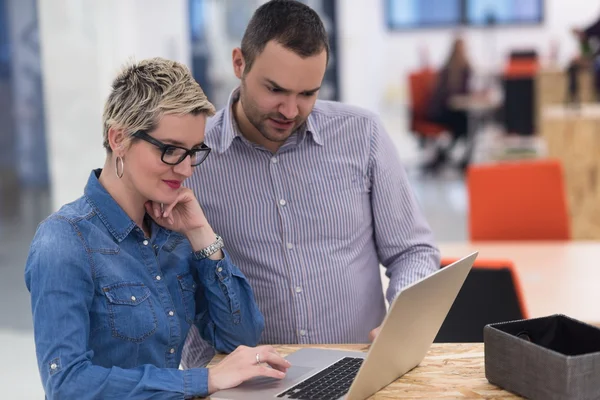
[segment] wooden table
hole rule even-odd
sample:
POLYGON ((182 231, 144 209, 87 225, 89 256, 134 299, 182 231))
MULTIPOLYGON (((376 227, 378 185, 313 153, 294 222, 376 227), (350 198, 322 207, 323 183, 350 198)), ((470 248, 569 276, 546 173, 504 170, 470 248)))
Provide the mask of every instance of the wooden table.
POLYGON ((443 243, 439 245, 443 257, 462 257, 474 251, 479 251, 479 258, 498 258, 509 259, 513 261, 520 278, 525 303, 530 317, 537 317, 560 313, 600 327, 600 292, 599 288, 600 276, 600 242, 588 242, 570 241, 568 242, 503 242, 443 243))
MULTIPOLYGON (((536 93, 535 97, 536 101, 536 124, 538 128, 541 127, 543 110, 550 105, 559 105, 564 104, 567 97, 568 78, 564 68, 547 68, 539 71, 536 75, 535 89, 536 93)), ((592 102, 595 100, 594 87, 594 80, 592 71, 588 68, 581 68, 578 75, 581 102, 592 102)))
MULTIPOLYGON (((369 398, 375 400, 404 398, 419 399, 455 398, 482 399, 516 399, 520 397, 499 388, 491 384, 486 380, 484 370, 484 348, 482 343, 471 343, 467 344, 434 344, 421 364, 417 367, 369 398)), ((290 345, 280 345, 274 347, 283 355, 287 355, 303 347, 313 347, 360 351, 367 351, 368 345, 316 345, 312 346, 290 345)), ((216 355, 209 367, 222 359, 223 355, 216 355)))
POLYGON ((547 144, 547 156, 561 160, 563 166, 565 179, 565 189, 567 197, 571 221, 572 238, 580 240, 600 240, 600 157, 600 105, 588 103, 576 109, 559 105, 547 106, 542 111, 541 135, 547 144))

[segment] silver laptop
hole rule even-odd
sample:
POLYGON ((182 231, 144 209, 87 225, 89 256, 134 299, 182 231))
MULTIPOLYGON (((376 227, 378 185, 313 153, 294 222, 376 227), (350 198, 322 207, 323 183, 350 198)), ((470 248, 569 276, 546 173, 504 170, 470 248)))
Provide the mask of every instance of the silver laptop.
POLYGON ((332 399, 363 400, 397 379, 418 365, 426 355, 469 272, 478 254, 476 252, 456 262, 405 288, 394 300, 383 323, 381 331, 367 353, 361 352, 308 348, 301 349, 286 357, 292 365, 283 380, 262 377, 250 380, 235 388, 216 392, 210 399, 234 400, 291 399, 332 399))

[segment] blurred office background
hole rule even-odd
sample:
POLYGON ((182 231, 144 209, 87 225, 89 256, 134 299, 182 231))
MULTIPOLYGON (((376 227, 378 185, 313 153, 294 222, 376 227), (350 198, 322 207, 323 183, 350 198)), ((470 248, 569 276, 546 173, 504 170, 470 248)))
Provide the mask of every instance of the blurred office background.
MULTIPOLYGON (((393 139, 426 214, 439 242, 469 241, 469 204, 465 178, 468 168, 459 162, 471 144, 473 151, 469 166, 559 156, 543 131, 547 127, 573 110, 563 107, 568 98, 568 70, 575 60, 583 60, 576 70, 580 105, 578 117, 584 118, 593 103, 592 62, 585 63, 586 51, 571 30, 591 25, 600 15, 600 2, 592 0, 324 0, 304 0, 321 14, 331 38, 332 56, 320 97, 362 106, 379 114, 393 139), (423 168, 430 162, 444 136, 444 126, 427 121, 426 105, 433 93, 431 77, 441 68, 457 35, 463 38, 474 73, 470 94, 461 108, 468 114, 469 134, 451 150, 445 162, 434 169, 423 168)), ((29 297, 22 277, 29 244, 38 223, 57 207, 80 196, 90 170, 103 164, 101 113, 113 76, 126 60, 160 56, 186 62, 217 108, 223 106, 237 82, 230 65, 231 50, 238 45, 252 12, 263 0, 0 0, 0 272, 0 353, 4 355, 0 370, 0 386, 6 397, 28 399, 42 397, 33 345, 29 297)), ((597 239, 591 232, 586 239, 597 239)))

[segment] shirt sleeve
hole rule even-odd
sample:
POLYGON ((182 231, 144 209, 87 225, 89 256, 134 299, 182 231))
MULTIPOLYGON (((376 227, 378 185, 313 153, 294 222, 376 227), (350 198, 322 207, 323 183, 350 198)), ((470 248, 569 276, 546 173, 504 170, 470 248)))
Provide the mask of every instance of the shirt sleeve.
POLYGON ((206 258, 199 260, 194 253, 192 262, 197 271, 197 275, 203 290, 197 292, 196 318, 195 323, 202 338, 213 346, 217 351, 228 353, 240 345, 253 346, 257 345, 264 329, 264 319, 256 303, 253 292, 246 278, 237 266, 233 264, 228 254, 224 251, 225 256, 222 260, 216 261, 206 258))
POLYGON ((187 370, 160 368, 153 365, 143 365, 136 368, 126 369, 116 367, 106 368, 92 364, 93 353, 88 342, 90 331, 90 311, 94 295, 94 286, 91 261, 75 226, 69 221, 60 217, 53 217, 41 224, 32 242, 25 270, 25 281, 31 296, 36 352, 39 370, 47 399, 89 399, 93 398, 144 399, 156 398, 165 399, 180 399, 208 395, 208 371, 203 368, 187 370))
POLYGON ((371 181, 371 204, 373 217, 375 241, 379 260, 386 269, 386 275, 391 279, 386 295, 387 300, 391 303, 402 288, 432 273, 440 268, 440 252, 434 244, 434 237, 414 194, 405 171, 398 158, 396 148, 379 119, 374 118, 373 122, 369 164, 369 173, 371 181))

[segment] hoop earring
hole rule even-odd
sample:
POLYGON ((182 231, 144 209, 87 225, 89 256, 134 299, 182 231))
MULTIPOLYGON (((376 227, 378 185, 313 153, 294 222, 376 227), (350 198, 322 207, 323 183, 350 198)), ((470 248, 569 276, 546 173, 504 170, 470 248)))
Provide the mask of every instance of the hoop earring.
POLYGON ((124 164, 123 159, 119 156, 117 156, 115 162, 115 170, 116 174, 119 179, 122 178, 124 171, 124 164), (121 172, 119 174, 119 163, 120 165, 121 172))

